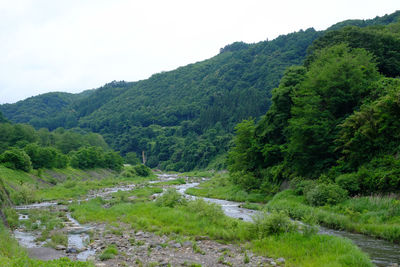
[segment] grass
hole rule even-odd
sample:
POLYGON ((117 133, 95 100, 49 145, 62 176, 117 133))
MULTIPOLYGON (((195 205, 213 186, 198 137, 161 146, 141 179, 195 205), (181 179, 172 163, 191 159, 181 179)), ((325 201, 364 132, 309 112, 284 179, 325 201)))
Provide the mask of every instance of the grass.
POLYGON ((153 184, 153 185, 158 186, 162 186, 177 185, 186 184, 186 182, 184 178, 178 178, 178 179, 167 181, 160 182, 154 183, 153 184))
POLYGON ((117 247, 115 245, 111 245, 109 246, 103 250, 102 254, 99 257, 101 261, 105 261, 111 259, 112 259, 117 255, 119 254, 117 247))
POLYGON ((139 184, 144 183, 155 178, 154 174, 148 177, 127 177, 119 176, 115 172, 103 169, 83 170, 74 169, 70 167, 63 169, 44 170, 39 172, 35 170, 30 173, 10 169, 0 165, 0 176, 4 182, 5 188, 10 194, 11 200, 16 205, 53 200, 65 200, 74 199, 86 195, 91 190, 99 189, 107 187, 113 187, 119 184, 139 184))
POLYGON ((258 192, 251 192, 249 193, 245 191, 238 186, 233 184, 229 179, 229 173, 217 173, 209 180, 202 183, 196 188, 189 188, 186 192, 187 194, 204 197, 214 198, 227 200, 241 202, 251 202, 264 203, 268 202, 272 197, 258 192))
POLYGON ((268 210, 282 210, 287 211, 290 216, 295 219, 301 220, 306 217, 313 217, 322 225, 335 229, 342 229, 347 231, 360 233, 380 238, 396 243, 400 243, 400 201, 392 197, 359 197, 350 199, 340 204, 334 206, 312 207, 307 204, 303 196, 298 196, 294 194, 292 190, 287 190, 277 194, 266 206, 268 210))
POLYGON ((253 241, 250 246, 252 250, 262 255, 275 258, 281 257, 285 258, 285 266, 313 266, 317 267, 322 266, 361 266, 374 266, 362 251, 353 245, 351 241, 345 239, 332 236, 318 235, 305 236, 299 233, 284 233, 280 235, 272 235, 262 239, 253 241))
POLYGON ((94 199, 84 203, 70 205, 71 214, 79 221, 83 223, 95 222, 116 223, 122 222, 126 224, 130 224, 132 228, 155 232, 159 234, 169 234, 194 238, 206 236, 211 239, 226 243, 248 243, 248 248, 259 254, 275 258, 284 257, 287 261, 285 266, 372 266, 367 256, 348 240, 331 236, 321 236, 313 234, 301 234, 297 232, 282 233, 278 230, 276 234, 260 235, 252 224, 226 217, 220 207, 201 200, 189 201, 184 204, 178 204, 173 207, 163 206, 150 201, 146 202, 129 203, 122 200, 109 208, 104 208, 104 200, 94 199))

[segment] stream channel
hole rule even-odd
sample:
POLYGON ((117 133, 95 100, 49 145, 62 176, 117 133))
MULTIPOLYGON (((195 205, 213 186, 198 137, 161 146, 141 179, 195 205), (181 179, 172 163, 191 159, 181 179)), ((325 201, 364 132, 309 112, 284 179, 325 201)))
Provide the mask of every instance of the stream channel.
MULTIPOLYGON (((22 214, 24 210, 35 209, 48 209, 57 207, 58 210, 65 210, 68 220, 65 224, 65 228, 68 234, 68 248, 65 250, 67 254, 56 250, 44 247, 44 242, 35 242, 37 235, 32 232, 28 232, 23 229, 18 229, 14 231, 14 235, 21 245, 26 248, 31 256, 41 256, 42 259, 50 259, 68 256, 75 260, 86 261, 94 258, 96 251, 88 245, 90 236, 86 233, 94 227, 90 225, 82 225, 72 217, 65 206, 57 205, 57 202, 44 202, 28 205, 20 206, 16 206, 15 209, 20 212, 19 220, 24 220, 28 219, 27 215, 22 214), (42 256, 48 254, 48 258, 42 256)), ((353 241, 358 247, 369 255, 373 263, 377 266, 396 266, 392 264, 400 264, 400 245, 383 240, 356 233, 352 233, 340 230, 334 230, 323 227, 319 227, 319 234, 333 235, 347 238, 353 241)), ((202 198, 206 201, 220 205, 227 216, 250 222, 257 211, 252 210, 240 207, 244 203, 208 198, 202 198)), ((86 201, 96 197, 101 197, 105 199, 111 198, 111 194, 120 191, 128 191, 133 189, 136 185, 127 185, 108 188, 88 194, 82 201, 86 201)), ((173 186, 188 199, 198 198, 187 194, 184 192, 189 188, 198 186, 199 182, 187 182, 189 183, 173 186)), ((158 180, 149 182, 152 183, 174 180, 178 178, 178 174, 158 174, 158 180)))

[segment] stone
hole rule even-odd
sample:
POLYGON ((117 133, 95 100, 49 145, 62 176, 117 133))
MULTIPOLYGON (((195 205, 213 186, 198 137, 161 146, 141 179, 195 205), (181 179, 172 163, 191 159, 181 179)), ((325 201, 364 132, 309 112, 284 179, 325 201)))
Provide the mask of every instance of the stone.
POLYGON ((176 248, 180 248, 183 246, 179 243, 175 243, 171 245, 173 246, 171 247, 176 248))
POLYGON ((272 262, 271 260, 270 265, 275 266, 277 266, 277 263, 273 261, 272 262))
POLYGON ((78 252, 77 249, 73 248, 68 248, 66 251, 66 253, 77 253, 78 252))
POLYGON ((62 245, 58 245, 54 248, 57 250, 65 250, 66 248, 66 247, 62 245))
POLYGON ((135 236, 142 236, 144 234, 142 233, 144 232, 140 231, 136 233, 135 236))
POLYGON ((278 258, 276 261, 279 263, 284 263, 285 261, 285 259, 283 258, 278 258))
POLYGON ((185 241, 183 244, 184 247, 189 247, 193 245, 191 241, 185 241))

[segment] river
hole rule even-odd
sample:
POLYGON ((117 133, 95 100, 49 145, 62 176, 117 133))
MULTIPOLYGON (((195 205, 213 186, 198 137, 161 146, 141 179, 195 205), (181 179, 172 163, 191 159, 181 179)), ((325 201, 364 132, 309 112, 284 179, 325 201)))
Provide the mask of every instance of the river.
MULTIPOLYGON (((373 263, 378 266, 389 266, 395 263, 400 264, 400 245, 392 243, 387 241, 374 238, 365 235, 329 229, 320 226, 319 234, 333 235, 348 238, 361 249, 369 255, 373 263)), ((97 252, 86 245, 89 238, 87 231, 91 229, 91 225, 81 225, 67 213, 67 217, 69 221, 68 226, 68 237, 69 249, 75 249, 80 252, 76 256, 76 260, 86 260, 94 255, 97 252)), ((252 210, 241 207, 243 203, 210 198, 202 198, 206 201, 220 205, 227 216, 251 222, 257 211, 252 210)), ((37 253, 37 250, 43 249, 42 253, 46 253, 50 255, 49 248, 43 248, 42 244, 38 244, 33 241, 36 237, 33 233, 21 231, 20 229, 13 232, 21 246, 25 247, 32 252, 37 253)), ((126 191, 134 189, 135 185, 126 185, 103 189, 99 191, 93 192, 82 201, 86 201, 96 197, 109 198, 112 193, 119 191, 126 191)), ((14 207, 18 210, 24 210, 38 208, 48 208, 57 205, 57 202, 44 202, 36 204, 20 206, 14 207)), ((192 196, 185 193, 188 188, 196 187, 200 184, 196 182, 173 186, 188 199, 194 199, 199 197, 192 196)), ((176 180, 178 178, 178 174, 158 174, 158 180, 153 182, 176 180)), ((53 251, 55 258, 60 257, 60 251, 53 251)), ((27 219, 26 216, 21 214, 20 219, 23 220, 27 219)))

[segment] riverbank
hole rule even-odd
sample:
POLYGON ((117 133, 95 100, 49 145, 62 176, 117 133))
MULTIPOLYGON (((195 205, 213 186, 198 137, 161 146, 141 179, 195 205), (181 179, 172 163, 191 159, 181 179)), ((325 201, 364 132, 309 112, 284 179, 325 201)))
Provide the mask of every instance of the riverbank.
MULTIPOLYGON (((40 214, 35 218, 34 211, 26 212, 27 218, 32 218, 31 223, 26 222, 24 228, 28 231, 27 225, 35 229, 35 220, 46 229, 40 229, 40 234, 46 242, 53 241, 53 246, 59 248, 66 256, 76 259, 76 254, 67 252, 70 245, 64 246, 65 238, 55 233, 63 233, 66 219, 65 214, 70 213, 80 224, 92 228, 87 233, 90 238, 85 249, 95 250, 94 256, 88 258, 95 264, 101 266, 113 266, 117 264, 158 266, 170 264, 188 266, 215 266, 232 265, 257 266, 261 263, 266 265, 299 266, 372 266, 368 257, 349 241, 338 237, 301 233, 292 230, 273 233, 259 226, 272 225, 266 220, 255 228, 253 224, 225 216, 220 206, 200 200, 185 200, 177 193, 171 193, 160 196, 160 192, 169 188, 182 185, 182 179, 176 175, 170 179, 165 179, 159 183, 149 183, 138 177, 138 182, 134 183, 135 178, 130 179, 135 185, 124 191, 100 189, 92 191, 90 199, 82 197, 80 201, 70 203, 62 201, 66 208, 56 206, 63 215, 53 212, 40 214), (56 218, 61 220, 63 226, 57 227, 56 218), (107 195, 99 193, 107 191, 107 195), (49 223, 41 223, 42 219, 49 223), (49 235, 46 239, 46 231, 49 235)), ((185 179, 185 184, 191 180, 185 179)))

